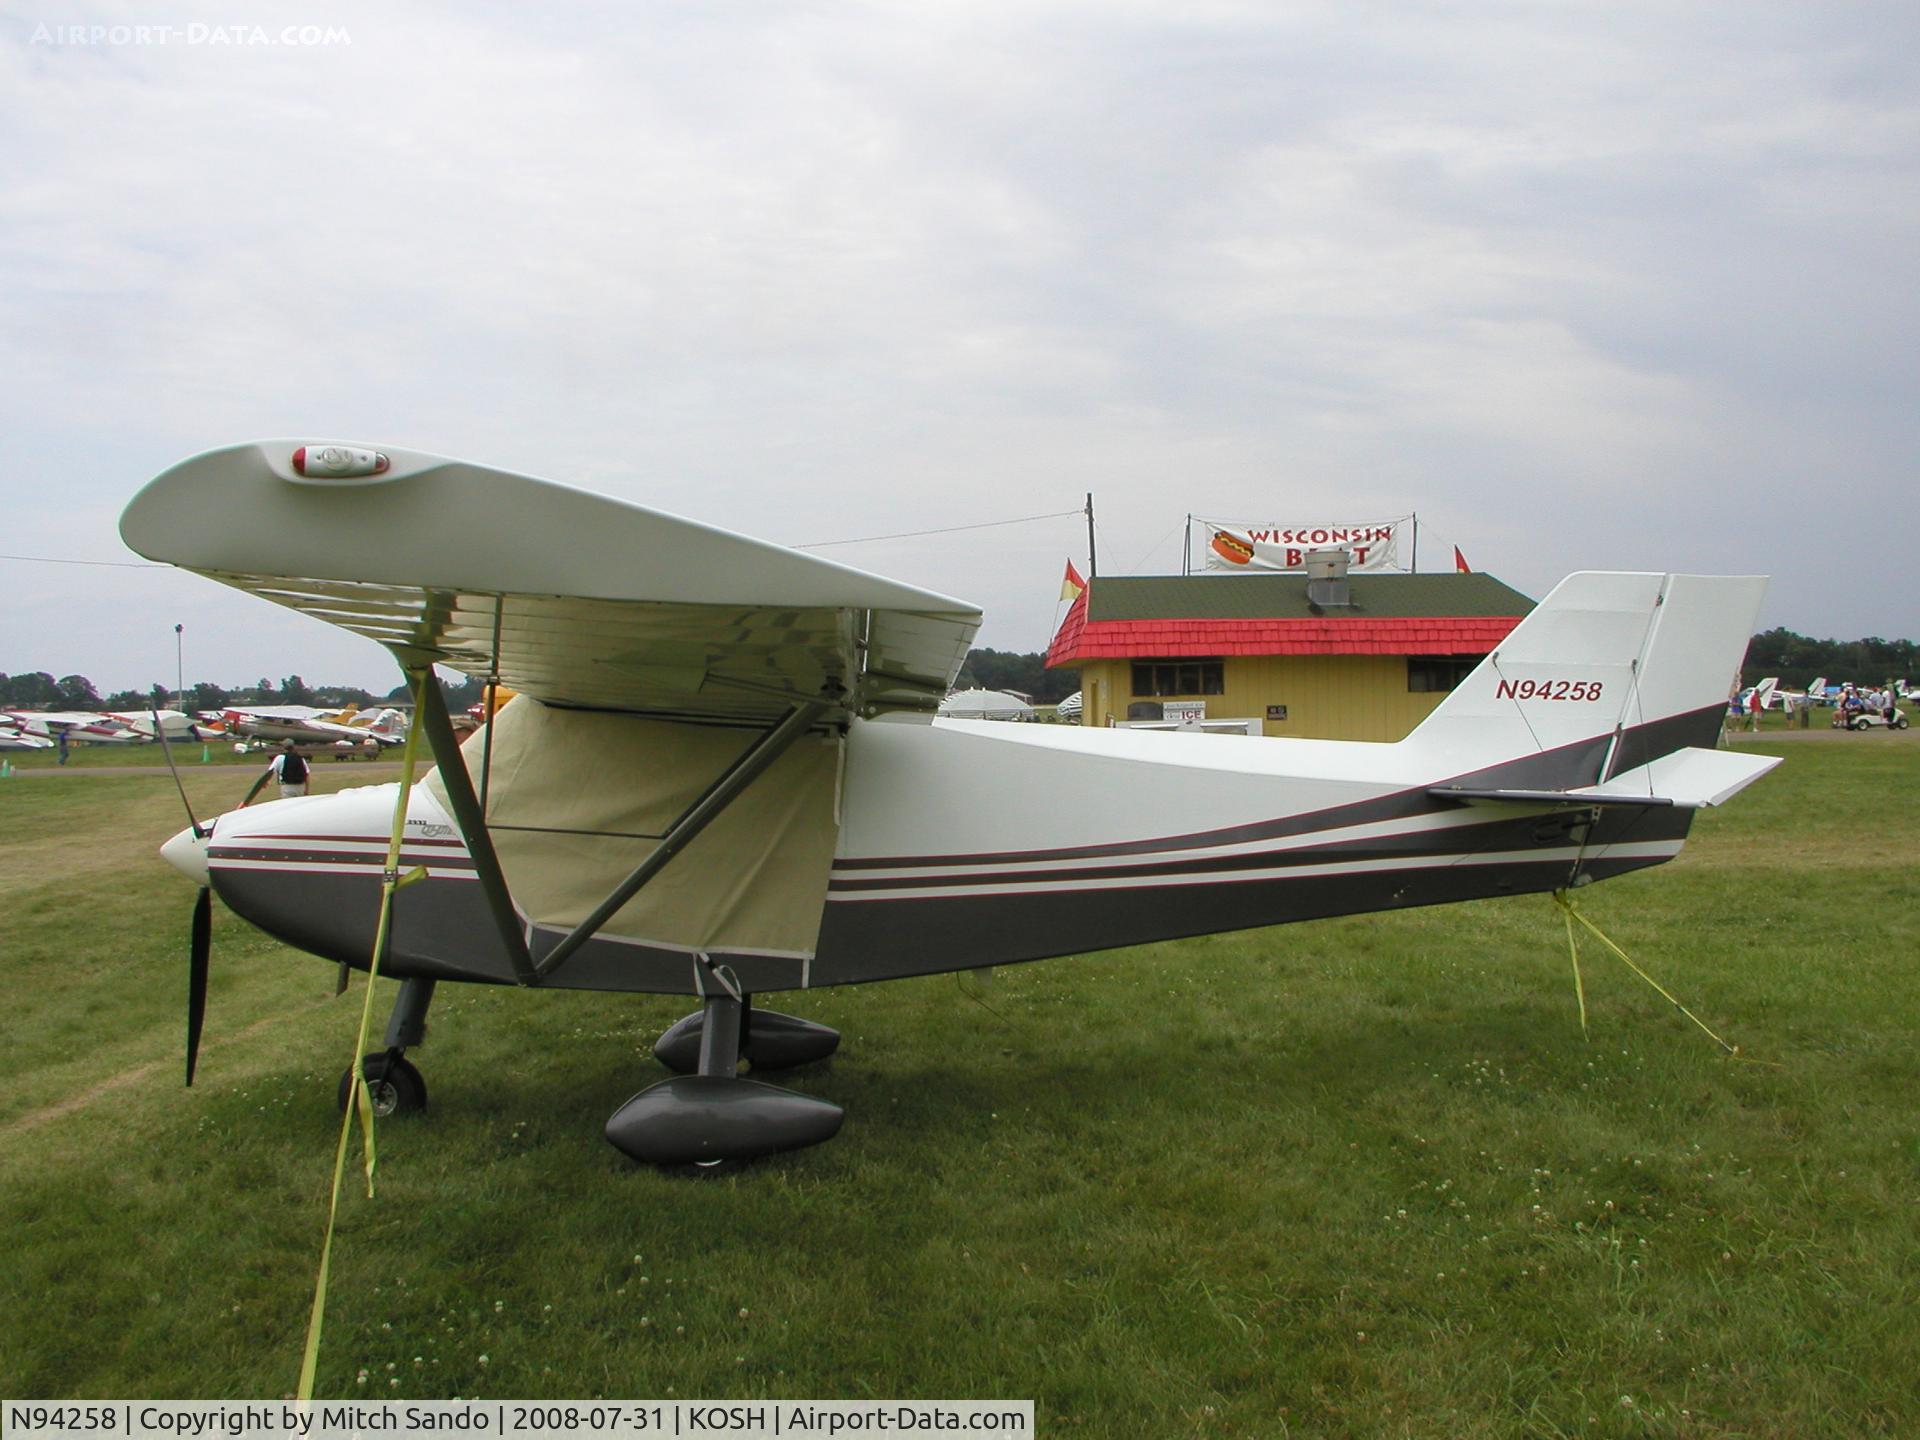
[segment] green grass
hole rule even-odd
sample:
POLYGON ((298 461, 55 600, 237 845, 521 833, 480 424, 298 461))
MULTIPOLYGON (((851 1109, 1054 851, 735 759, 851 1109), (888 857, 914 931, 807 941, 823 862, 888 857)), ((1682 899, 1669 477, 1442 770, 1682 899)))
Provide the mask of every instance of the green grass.
MULTIPOLYGON (((1583 948, 1593 1038, 1581 1039, 1559 914, 1537 897, 1203 939, 997 971, 783 997, 791 1009, 844 1030, 841 1054, 787 1082, 848 1107, 835 1142, 701 1183, 634 1167, 599 1138, 603 1118, 660 1072, 646 1050, 684 1001, 475 988, 445 991, 419 1059, 434 1097, 426 1117, 382 1127, 379 1196, 349 1195, 336 1248, 320 1391, 385 1396, 1033 1396, 1045 1435, 1796 1436, 1911 1434, 1920 1423, 1920 1154, 1915 743, 1872 735, 1825 744, 1755 742, 1788 764, 1701 824, 1678 862, 1582 893, 1583 909, 1742 1052, 1732 1061, 1596 946, 1583 948)), ((351 1047, 361 991, 331 1000, 332 971, 216 912, 214 989, 199 1085, 178 1085, 188 888, 152 852, 180 820, 169 780, 131 776, 0 781, 0 898, 13 1082, 0 1099, 0 1388, 13 1395, 283 1395, 296 1377, 337 1127, 333 1087, 351 1047)), ((202 814, 234 801, 250 777, 211 770, 187 776, 202 814)), ((370 778, 345 765, 315 770, 322 790, 370 778)))

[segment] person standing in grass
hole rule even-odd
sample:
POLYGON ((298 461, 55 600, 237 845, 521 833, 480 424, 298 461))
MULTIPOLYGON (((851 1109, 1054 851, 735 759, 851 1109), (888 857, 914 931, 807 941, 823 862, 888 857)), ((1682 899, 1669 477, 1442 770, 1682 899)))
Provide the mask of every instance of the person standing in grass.
POLYGON ((277 783, 279 797, 303 796, 308 793, 309 766, 307 761, 296 751, 292 740, 285 740, 268 767, 268 772, 277 783))

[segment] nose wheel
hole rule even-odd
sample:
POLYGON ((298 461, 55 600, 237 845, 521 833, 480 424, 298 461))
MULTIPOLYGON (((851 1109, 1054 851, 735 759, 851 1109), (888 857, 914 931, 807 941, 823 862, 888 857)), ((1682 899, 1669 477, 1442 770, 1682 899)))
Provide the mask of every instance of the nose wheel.
MULTIPOLYGON (((391 1052, 377 1052, 363 1057, 362 1072, 374 1115, 379 1118, 419 1112, 426 1108, 427 1098, 424 1080, 417 1068, 402 1055, 391 1052)), ((350 1103, 353 1075, 350 1069, 342 1074, 338 1091, 338 1104, 343 1111, 350 1103)))
MULTIPOLYGON (((427 1103, 426 1085, 418 1069, 405 1058, 405 1048, 423 1043, 426 1033, 426 1015, 434 993, 435 981, 410 977, 400 984, 385 1036, 387 1049, 364 1056, 360 1066, 375 1117, 382 1118, 424 1111, 427 1103)), ((343 1071, 338 1090, 338 1105, 344 1110, 351 1101, 352 1071, 343 1071)))

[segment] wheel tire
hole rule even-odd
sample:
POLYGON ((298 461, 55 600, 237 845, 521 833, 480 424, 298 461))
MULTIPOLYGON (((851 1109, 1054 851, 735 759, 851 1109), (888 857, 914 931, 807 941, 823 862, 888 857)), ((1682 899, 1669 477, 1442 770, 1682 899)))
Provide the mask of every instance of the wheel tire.
MULTIPOLYGON (((362 1068, 375 1116, 381 1118, 421 1112, 426 1108, 427 1094, 423 1076, 405 1057, 381 1052, 364 1056, 362 1068)), ((352 1084, 351 1070, 343 1072, 338 1089, 338 1105, 344 1111, 349 1103, 352 1084)))
POLYGON ((1892 728, 1900 730, 1904 730, 1908 728, 1908 719, 1903 715, 1895 721, 1892 728))

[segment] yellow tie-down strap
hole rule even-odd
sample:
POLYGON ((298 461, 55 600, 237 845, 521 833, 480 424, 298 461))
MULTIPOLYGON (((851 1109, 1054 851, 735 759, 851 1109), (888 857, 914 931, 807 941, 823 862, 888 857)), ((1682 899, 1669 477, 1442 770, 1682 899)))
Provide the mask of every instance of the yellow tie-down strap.
POLYGON ((394 810, 383 875, 380 904, 362 1011, 350 1063, 351 1089, 337 1145, 329 1207, 298 1388, 298 1399, 304 1403, 312 1398, 323 1324, 333 1238, 343 1184, 345 1160, 356 1114, 364 1137, 364 1169, 368 1198, 373 1198, 376 1158, 373 1109, 361 1068, 371 1023, 375 985, 390 934, 393 899, 398 889, 426 876, 424 866, 402 873, 398 870, 416 761, 416 742, 427 685, 436 683, 430 665, 414 673, 414 716, 403 746, 401 777, 394 810))
POLYGON ((1575 921, 1582 925, 1637 975, 1647 983, 1685 1017, 1706 1034, 1729 1055, 1741 1059, 1750 1059, 1741 1054, 1738 1046, 1729 1043, 1709 1027, 1663 986, 1655 980, 1581 912, 1566 889, 1552 891, 1551 898, 1562 911, 1565 918, 1583 1035, 1587 1034, 1587 1014, 1580 968, 1575 921))

